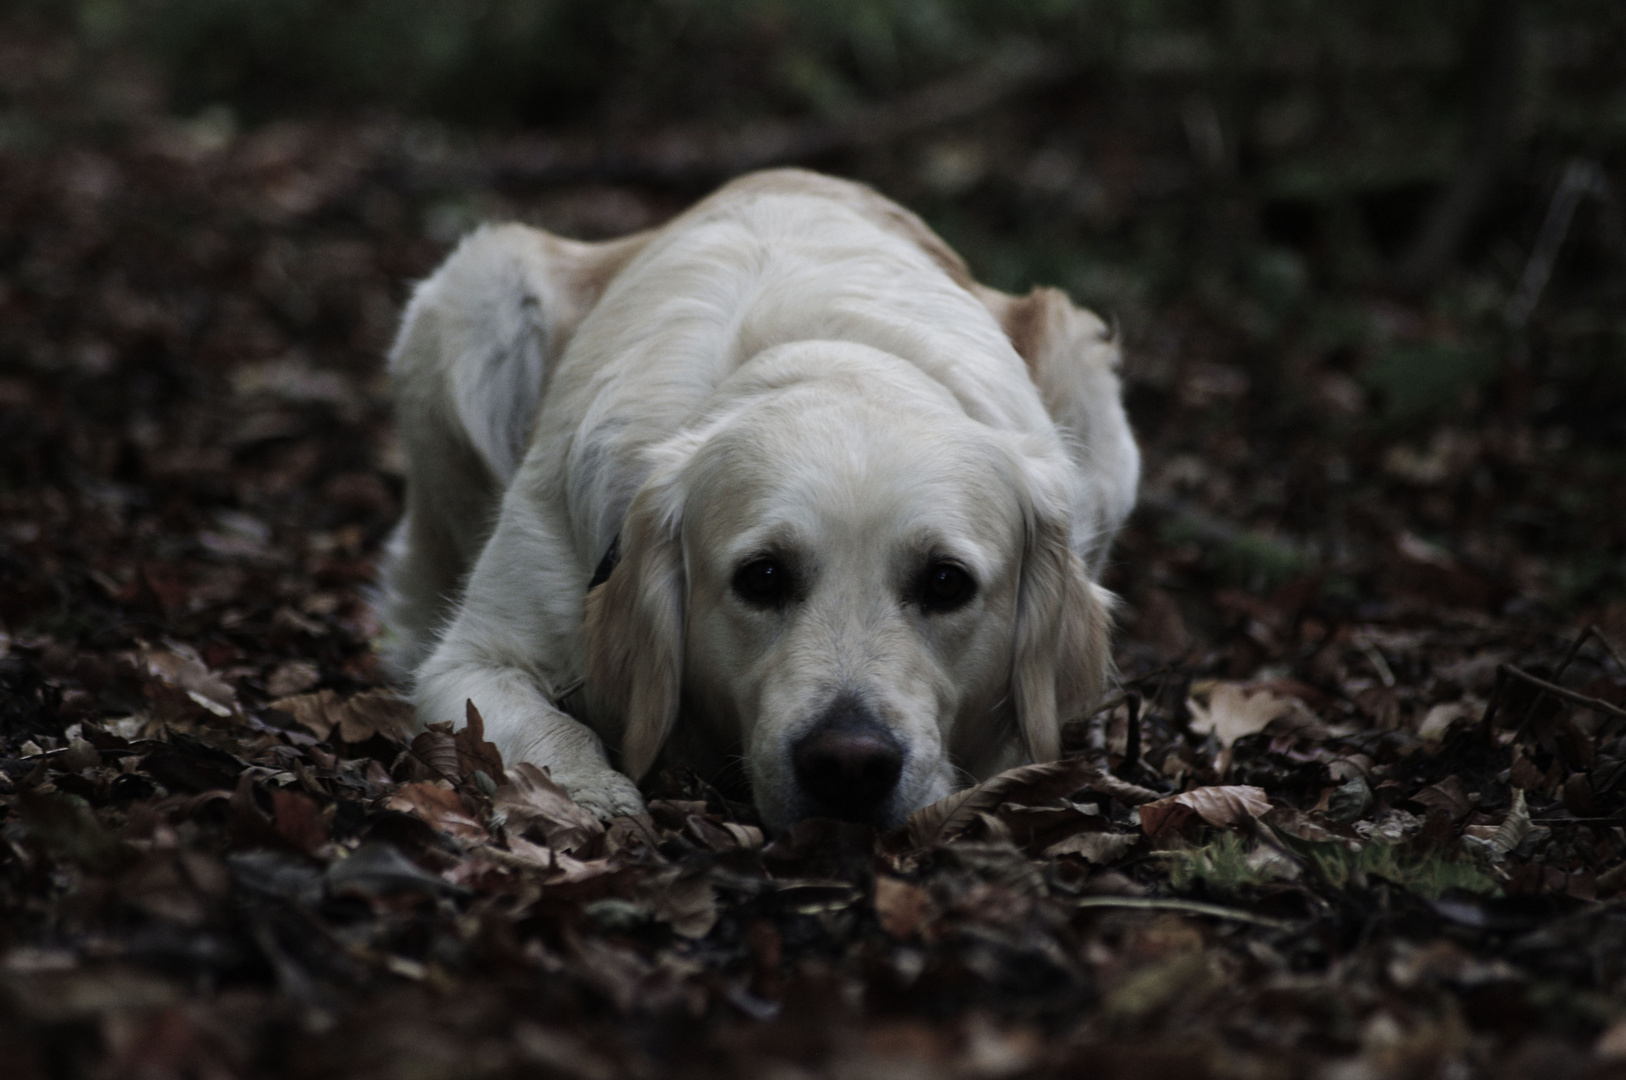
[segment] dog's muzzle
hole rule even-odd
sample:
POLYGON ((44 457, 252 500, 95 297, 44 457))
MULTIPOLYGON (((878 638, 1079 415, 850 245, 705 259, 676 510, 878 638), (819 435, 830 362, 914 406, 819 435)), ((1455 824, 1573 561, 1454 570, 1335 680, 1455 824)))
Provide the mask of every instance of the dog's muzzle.
POLYGON ((904 761, 903 746, 866 705, 846 698, 836 703, 810 732, 795 744, 792 755, 796 780, 802 792, 815 804, 819 815, 855 821, 874 821, 898 784, 904 761))

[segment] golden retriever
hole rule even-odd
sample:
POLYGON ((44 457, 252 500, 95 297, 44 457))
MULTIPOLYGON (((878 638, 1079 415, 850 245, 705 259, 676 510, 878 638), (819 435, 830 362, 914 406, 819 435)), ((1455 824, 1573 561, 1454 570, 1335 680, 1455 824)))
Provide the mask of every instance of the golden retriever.
POLYGON ((407 472, 406 513, 386 552, 381 613, 387 662, 413 689, 419 721, 461 723, 472 700, 506 760, 542 764, 576 801, 605 817, 644 809, 637 782, 660 757, 715 777, 741 765, 763 823, 772 831, 811 815, 890 825, 965 783, 1015 764, 1059 755, 1061 722, 1090 708, 1107 673, 1110 597, 1093 581, 1106 547, 1133 504, 1140 460, 1121 405, 1117 352, 1101 321, 1048 288, 1017 299, 975 283, 962 260, 915 216, 863 186, 798 170, 773 170, 737 179, 660 229, 594 245, 515 225, 486 227, 470 235, 411 299, 390 362, 407 472))

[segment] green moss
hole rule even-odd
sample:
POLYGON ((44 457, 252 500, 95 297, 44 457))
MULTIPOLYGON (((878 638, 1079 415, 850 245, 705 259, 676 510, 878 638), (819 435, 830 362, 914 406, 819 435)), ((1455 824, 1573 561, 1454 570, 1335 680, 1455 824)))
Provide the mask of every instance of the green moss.
MULTIPOLYGON (((1289 841, 1290 849, 1303 867, 1338 889, 1361 883, 1367 878, 1378 877, 1428 900, 1455 888, 1488 895, 1499 892, 1499 884, 1481 864, 1448 849, 1411 850, 1405 845, 1365 844, 1353 852, 1338 844, 1317 844, 1289 841)), ((1237 833, 1222 833, 1207 844, 1168 852, 1170 884, 1177 890, 1187 890, 1200 881, 1212 892, 1224 895, 1267 884, 1295 873, 1295 864, 1281 853, 1237 833)))

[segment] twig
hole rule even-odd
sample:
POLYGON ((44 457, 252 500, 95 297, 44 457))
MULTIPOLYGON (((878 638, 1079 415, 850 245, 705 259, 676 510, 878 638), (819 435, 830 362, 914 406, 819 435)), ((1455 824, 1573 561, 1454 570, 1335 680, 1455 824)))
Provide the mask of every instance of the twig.
POLYGON ((1583 196, 1605 197, 1607 192, 1606 180, 1600 167, 1590 160, 1576 159, 1569 162, 1549 204, 1548 210, 1518 286, 1504 309, 1504 318, 1511 328, 1520 329, 1525 326, 1544 292, 1562 245, 1569 234, 1575 213, 1583 196))
POLYGON ((1626 661, 1610 640, 1595 623, 1587 628, 1592 634, 1604 647, 1619 668, 1626 674, 1626 661))
MULTIPOLYGON (((1574 640, 1569 646, 1563 659, 1552 674, 1553 681, 1559 679, 1585 643, 1595 630, 1589 625, 1574 640)), ((1519 724, 1520 731, 1530 724, 1534 716, 1537 705, 1540 700, 1538 696, 1532 700, 1519 724)))
POLYGON ((1553 695, 1590 709, 1620 718, 1626 719, 1626 710, 1600 699, 1576 692, 1537 677, 1510 665, 1504 664, 1498 666, 1498 673, 1524 682, 1553 695))
POLYGON ((1297 929, 1297 923, 1209 903, 1171 898, 1100 896, 1082 897, 1074 903, 1081 908, 1120 908, 1175 911, 1208 916, 1284 930, 1297 929))
POLYGON ((1396 679, 1386 660, 1374 644, 1368 641, 1363 641, 1358 644, 1359 649, 1372 665, 1384 687, 1393 688, 1396 684, 1396 679))
POLYGON ((1141 748, 1141 733, 1140 716, 1141 698, 1139 694, 1131 692, 1127 696, 1128 713, 1126 728, 1126 746, 1124 758, 1117 773, 1121 778, 1126 778, 1132 774, 1140 762, 1141 748))

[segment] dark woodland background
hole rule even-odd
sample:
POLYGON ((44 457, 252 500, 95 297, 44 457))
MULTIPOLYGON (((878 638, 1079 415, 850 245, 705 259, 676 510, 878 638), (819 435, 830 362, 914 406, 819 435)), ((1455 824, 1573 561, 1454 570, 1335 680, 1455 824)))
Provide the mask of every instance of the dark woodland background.
POLYGON ((0 10, 0 1040, 8 1076, 76 1076, 1440 1076, 1619 1075, 1626 1061, 1626 311, 1626 7, 1603 0, 1310 3, 1045 0, 13 0, 0 10), (399 511, 402 481, 381 362, 407 291, 477 222, 513 218, 588 240, 655 225, 739 171, 789 162, 856 177, 920 212, 995 286, 1060 285, 1111 319, 1124 346, 1127 402, 1146 457, 1142 497, 1106 579, 1122 597, 1121 695, 1070 726, 1067 762, 1007 779, 959 809, 885 837, 822 821, 765 841, 745 807, 691 775, 659 777, 649 817, 598 827, 537 777, 508 776, 475 734, 411 733, 370 652, 372 561, 399 511))

